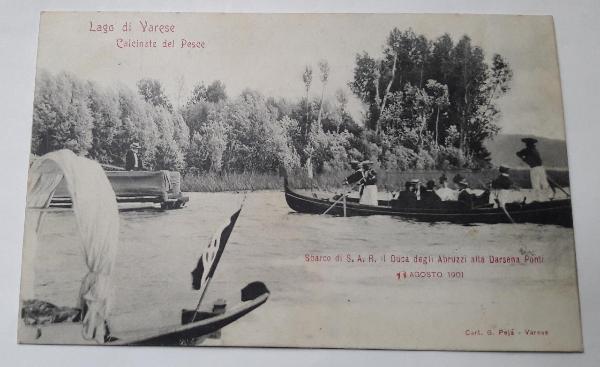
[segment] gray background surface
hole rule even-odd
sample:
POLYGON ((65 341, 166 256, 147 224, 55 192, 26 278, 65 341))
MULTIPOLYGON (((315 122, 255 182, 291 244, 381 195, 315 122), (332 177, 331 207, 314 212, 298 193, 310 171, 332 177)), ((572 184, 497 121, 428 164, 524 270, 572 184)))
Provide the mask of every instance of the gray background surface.
POLYGON ((190 4, 186 1, 105 1, 93 3, 66 0, 41 2, 0 0, 0 119, 3 129, 0 139, 0 158, 3 171, 0 193, 0 224, 2 237, 0 249, 0 348, 2 352, 2 365, 11 366, 102 366, 125 365, 161 366, 182 365, 248 365, 252 366, 309 365, 367 365, 529 366, 600 365, 600 271, 598 265, 600 258, 600 214, 596 208, 600 205, 600 173, 598 161, 600 126, 597 116, 600 55, 600 2, 593 0, 564 1, 542 0, 480 1, 475 0, 445 1, 264 1, 207 1, 190 4), (325 350, 231 348, 106 348, 90 347, 18 346, 16 342, 21 247, 33 95, 39 14, 41 10, 180 11, 279 12, 374 12, 548 14, 553 15, 555 21, 564 103, 573 198, 576 243, 585 350, 583 354, 535 353, 491 353, 325 350))

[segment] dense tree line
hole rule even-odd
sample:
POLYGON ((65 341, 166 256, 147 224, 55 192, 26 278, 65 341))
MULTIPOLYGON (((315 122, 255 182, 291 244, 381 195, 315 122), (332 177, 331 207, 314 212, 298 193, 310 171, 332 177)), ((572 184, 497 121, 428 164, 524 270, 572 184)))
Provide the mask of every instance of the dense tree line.
POLYGON ((156 87, 158 92, 164 95, 159 82, 142 79, 138 85, 141 93, 136 93, 125 87, 121 87, 116 90, 108 90, 88 81, 83 81, 67 73, 52 75, 46 72, 41 72, 36 81, 34 104, 32 142, 32 152, 39 155, 62 148, 68 148, 78 154, 88 156, 100 162, 123 166, 126 152, 132 142, 137 141, 143 146, 141 153, 143 161, 153 168, 183 169, 185 167, 184 152, 189 144, 189 130, 180 113, 174 113, 166 98, 161 100, 143 96, 143 92, 156 87))
POLYGON ((401 32, 396 28, 390 33, 380 58, 361 53, 356 56, 353 80, 349 82, 350 89, 367 107, 362 121, 355 121, 348 111, 348 97, 343 90, 328 91, 330 67, 326 61, 320 61, 314 71, 310 65, 298 73, 297 82, 304 84, 305 94, 301 99, 294 101, 266 96, 249 89, 234 97, 227 96, 225 84, 217 80, 208 85, 198 83, 185 104, 173 107, 159 80, 143 79, 138 82, 136 92, 122 85, 115 89, 105 88, 67 73, 51 74, 42 71, 37 78, 34 105, 32 153, 41 154, 64 147, 104 163, 123 166, 126 150, 133 141, 140 142, 142 159, 153 169, 170 169, 193 173, 231 171, 265 172, 303 167, 310 173, 345 168, 350 159, 370 159, 389 169, 432 168, 448 166, 484 165, 489 156, 482 143, 499 131, 496 121, 500 113, 494 102, 507 91, 512 75, 509 65, 500 55, 493 55, 488 66, 482 49, 472 44, 466 35, 456 43, 446 34, 431 42, 410 30, 401 32))
POLYGON ((396 156, 403 160, 406 154, 421 155, 424 160, 434 159, 442 153, 459 165, 468 164, 484 165, 489 159, 489 154, 482 143, 493 136, 500 130, 496 123, 499 116, 495 101, 509 90, 512 72, 507 62, 498 53, 492 56, 490 65, 486 62, 484 52, 480 47, 472 45, 471 39, 465 35, 456 44, 447 33, 431 42, 425 36, 416 34, 410 29, 402 32, 397 28, 391 31, 384 46, 383 56, 376 58, 364 53, 357 55, 353 81, 349 84, 352 90, 368 107, 365 126, 376 133, 377 137, 373 139, 382 150, 379 157, 386 161, 396 156))

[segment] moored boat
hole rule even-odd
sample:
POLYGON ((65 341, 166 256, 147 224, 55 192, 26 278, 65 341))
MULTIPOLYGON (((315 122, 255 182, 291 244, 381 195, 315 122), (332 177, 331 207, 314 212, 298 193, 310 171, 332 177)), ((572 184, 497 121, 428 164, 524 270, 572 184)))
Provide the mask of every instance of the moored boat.
POLYGON ((506 213, 502 208, 484 207, 470 209, 462 207, 455 202, 444 202, 440 208, 392 208, 387 201, 380 201, 378 206, 362 205, 350 200, 340 200, 336 202, 331 199, 327 199, 311 197, 300 194, 290 189, 286 181, 284 186, 286 202, 290 208, 299 213, 318 214, 325 213, 336 216, 359 216, 382 215, 399 217, 417 221, 430 222, 446 222, 462 224, 481 223, 493 224, 498 223, 511 223, 511 219, 516 223, 554 224, 569 227, 573 227, 571 203, 570 199, 565 199, 527 203, 509 203, 505 205, 506 213))
MULTIPOLYGON (((157 171, 104 171, 115 193, 117 203, 151 203, 160 204, 162 209, 178 209, 184 206, 189 201, 189 197, 183 195, 180 188, 181 176, 179 172, 163 170, 157 171)), ((63 179, 59 184, 52 198, 51 206, 72 206, 72 199, 69 195, 66 182, 63 179)))

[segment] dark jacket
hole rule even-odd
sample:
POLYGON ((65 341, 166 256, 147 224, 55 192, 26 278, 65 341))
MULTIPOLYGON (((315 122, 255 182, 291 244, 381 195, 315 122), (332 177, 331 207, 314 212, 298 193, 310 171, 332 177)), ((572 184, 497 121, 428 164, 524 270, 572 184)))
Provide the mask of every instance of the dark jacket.
POLYGON ((490 191, 487 190, 482 193, 483 194, 477 195, 473 193, 469 193, 465 188, 459 192, 458 198, 458 202, 463 204, 462 205, 467 208, 470 209, 487 205, 489 202, 490 191))
POLYGON ((441 198, 437 195, 435 191, 431 190, 422 190, 421 193, 421 197, 420 201, 419 206, 425 208, 439 208, 442 202, 441 198))
POLYGON ((135 155, 136 153, 132 150, 131 149, 127 151, 126 156, 125 165, 125 169, 129 171, 134 170, 136 171, 145 169, 143 167, 143 165, 142 160, 139 154, 137 154, 137 162, 138 164, 136 168, 135 165, 135 155))
POLYGON ((535 147, 527 147, 516 153, 516 155, 529 165, 532 168, 543 165, 542 164, 542 160, 540 155, 538 151, 535 147))
POLYGON ((417 197, 415 192, 409 191, 401 191, 398 196, 398 198, 391 201, 392 208, 415 208, 417 205, 417 197))
POLYGON ((371 169, 370 169, 363 172, 364 184, 367 185, 375 185, 377 182, 377 176, 375 170, 371 169))
POLYGON ((491 185, 493 190, 494 189, 502 189, 507 190, 512 188, 513 187, 513 183, 511 179, 507 176, 501 175, 495 179, 493 180, 491 185))
POLYGON ((465 189, 464 189, 459 192, 458 198, 458 202, 462 203, 465 207, 470 209, 474 207, 474 203, 476 196, 475 194, 470 193, 465 189))
POLYGON ((352 185, 358 182, 363 178, 363 174, 362 170, 355 170, 352 174, 347 177, 346 176, 345 183, 351 185, 352 185))

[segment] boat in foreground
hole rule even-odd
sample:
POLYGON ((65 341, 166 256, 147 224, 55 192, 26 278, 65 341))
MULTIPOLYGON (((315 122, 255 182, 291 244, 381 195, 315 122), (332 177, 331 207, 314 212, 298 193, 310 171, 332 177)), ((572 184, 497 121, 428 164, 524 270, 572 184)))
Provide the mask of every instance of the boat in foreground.
POLYGON ((486 207, 468 209, 463 207, 456 202, 443 202, 442 208, 393 208, 388 205, 382 205, 390 202, 380 200, 380 205, 376 206, 362 205, 350 200, 341 200, 334 204, 335 200, 305 196, 290 189, 286 181, 284 186, 286 202, 290 208, 299 213, 318 214, 325 213, 336 216, 359 216, 382 215, 399 217, 422 222, 446 222, 462 224, 481 223, 491 224, 500 223, 511 223, 511 219, 516 223, 554 224, 569 227, 573 227, 571 203, 570 199, 565 199, 527 203, 509 203, 505 205, 506 213, 502 208, 486 207))
MULTIPOLYGON (((182 323, 178 325, 172 325, 143 330, 111 333, 103 345, 169 346, 176 345, 196 345, 206 337, 219 337, 210 335, 241 318, 266 302, 271 293, 262 282, 252 282, 241 291, 242 301, 229 309, 208 311, 182 310, 182 323)), ((19 342, 31 344, 88 344, 99 345, 95 340, 89 340, 82 337, 82 326, 79 318, 69 322, 63 322, 31 325, 21 322, 19 329, 19 342)))

